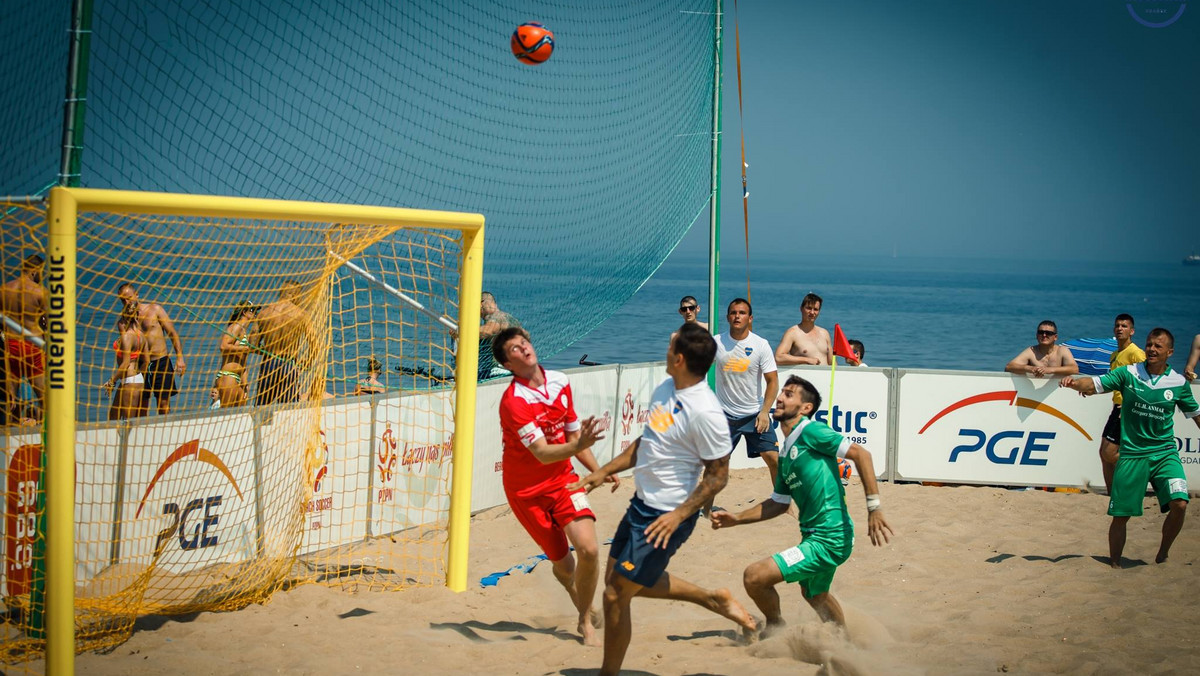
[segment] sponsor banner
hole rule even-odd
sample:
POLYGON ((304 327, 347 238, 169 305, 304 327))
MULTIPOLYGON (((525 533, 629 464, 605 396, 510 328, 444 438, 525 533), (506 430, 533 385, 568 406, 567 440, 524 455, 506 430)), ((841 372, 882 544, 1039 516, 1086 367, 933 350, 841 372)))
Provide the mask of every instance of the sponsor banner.
MULTIPOLYGON (((600 423, 599 427, 604 438, 592 447, 592 451, 599 465, 605 464, 612 458, 615 445, 616 413, 614 409, 614 393, 618 386, 618 369, 615 365, 611 367, 590 369, 584 372, 568 373, 572 390, 576 412, 580 419, 595 416, 600 423)), ((589 472, 576 460, 574 469, 584 477, 589 472)))
POLYGON ((1110 396, 1082 397, 1072 390, 1059 388, 1057 379, 1034 379, 1006 376, 907 373, 899 381, 898 474, 905 479, 1002 485, 1062 486, 1103 485, 1097 449, 1111 403, 1110 396))
MULTIPOLYGON (((1194 420, 1185 417, 1176 406, 1174 418, 1174 429, 1176 446, 1179 451, 1188 482, 1190 491, 1200 491, 1200 430, 1194 420)), ((1191 388, 1193 397, 1200 401, 1200 384, 1193 384, 1191 388)))
POLYGON ((306 463, 307 473, 306 490, 311 493, 303 506, 305 525, 299 553, 306 554, 347 544, 366 538, 369 481, 372 469, 371 430, 371 405, 368 401, 327 406, 322 407, 317 442, 312 448, 306 463))
POLYGON ((0 591, 5 597, 26 593, 30 590, 36 528, 36 492, 41 470, 41 434, 24 434, 4 437, 3 456, 6 495, 4 525, 4 564, 0 571, 0 591))
POLYGON ((122 533, 119 556, 120 563, 149 565, 159 550, 158 567, 179 574, 218 563, 236 563, 256 556, 254 444, 253 428, 250 415, 225 415, 166 423, 134 425, 129 429, 127 457, 125 461, 126 488, 121 508, 122 533))
POLYGON ((312 486, 309 482, 311 471, 309 464, 319 455, 320 437, 320 410, 308 407, 290 409, 277 409, 260 418, 260 426, 258 430, 260 477, 257 487, 258 503, 263 510, 258 516, 263 531, 259 547, 260 555, 267 558, 291 556, 300 541, 307 515, 299 507, 307 504, 312 486))
POLYGON ((471 511, 476 512, 506 503, 502 482, 502 458, 503 454, 502 435, 499 420, 499 402, 511 379, 501 379, 480 385, 477 389, 476 408, 475 441, 474 445, 471 511))
MULTIPOLYGON (((822 397, 821 408, 812 415, 813 420, 825 423, 851 441, 865 447, 871 454, 876 476, 884 477, 888 469, 888 397, 889 379, 884 372, 845 367, 836 372, 832 401, 830 397, 830 369, 826 367, 809 367, 805 368, 783 367, 778 371, 779 385, 781 389, 789 376, 794 374, 811 382, 822 397)), ((764 467, 763 460, 746 457, 744 439, 735 451, 731 461, 731 469, 740 469, 764 467)), ((777 423, 773 423, 778 443, 783 444, 784 436, 777 423)))
POLYGON ((649 364, 623 365, 620 369, 617 391, 618 405, 618 416, 614 426, 614 455, 624 452, 632 442, 641 436, 644 427, 649 419, 651 398, 656 387, 669 377, 666 373, 664 361, 649 364))
POLYGON ((372 503, 372 534, 378 536, 425 524, 445 523, 448 519, 453 443, 453 391, 443 391, 413 395, 385 398, 377 404, 373 462, 373 484, 369 498, 372 503))

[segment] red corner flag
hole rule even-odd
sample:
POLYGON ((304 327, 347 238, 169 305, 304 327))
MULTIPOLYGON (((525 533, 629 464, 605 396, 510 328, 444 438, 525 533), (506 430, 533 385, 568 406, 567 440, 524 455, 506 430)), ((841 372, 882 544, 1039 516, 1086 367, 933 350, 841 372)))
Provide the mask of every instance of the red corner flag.
POLYGON ((859 362, 850 346, 848 341, 839 324, 835 324, 833 352, 835 356, 841 356, 851 365, 857 365, 859 362))

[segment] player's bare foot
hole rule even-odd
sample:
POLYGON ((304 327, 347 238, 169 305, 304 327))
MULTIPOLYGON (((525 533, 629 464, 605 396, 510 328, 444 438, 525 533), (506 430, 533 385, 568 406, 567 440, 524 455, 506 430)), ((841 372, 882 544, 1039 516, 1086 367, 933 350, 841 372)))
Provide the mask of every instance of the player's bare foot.
POLYGON ((577 628, 582 638, 582 643, 586 646, 590 646, 597 647, 603 645, 591 620, 585 618, 579 621, 577 628))
POLYGON ((736 623, 743 628, 743 632, 757 633, 758 626, 755 620, 738 601, 734 598, 729 590, 723 588, 712 591, 710 606, 712 610, 736 623))
POLYGON ((592 626, 598 629, 603 628, 603 614, 599 610, 592 608, 589 612, 590 621, 592 626))
POLYGON ((1110 567, 1114 569, 1121 569, 1122 567, 1119 559, 1114 559, 1110 558, 1110 567))
POLYGON ((781 619, 777 621, 766 621, 760 633, 760 637, 763 639, 767 639, 781 631, 786 627, 786 623, 781 619))
POLYGON ((1155 562, 1157 564, 1165 563, 1168 559, 1168 554, 1161 552, 1156 555, 1155 562))

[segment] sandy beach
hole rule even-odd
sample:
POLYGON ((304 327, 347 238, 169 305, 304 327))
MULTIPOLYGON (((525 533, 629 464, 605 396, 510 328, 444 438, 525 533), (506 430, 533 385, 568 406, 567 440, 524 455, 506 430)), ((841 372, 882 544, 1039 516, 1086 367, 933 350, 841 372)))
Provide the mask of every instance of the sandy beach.
MULTIPOLYGON (((875 549, 866 537, 862 488, 853 479, 847 493, 859 533, 854 554, 835 579, 832 591, 846 608, 850 631, 844 636, 819 622, 794 585, 780 589, 789 626, 776 636, 747 646, 732 623, 691 605, 645 599, 634 600, 634 636, 624 667, 633 674, 802 674, 1193 673, 1200 660, 1200 636, 1190 629, 1189 610, 1199 598, 1200 534, 1191 515, 1166 564, 1153 564, 1163 518, 1153 498, 1146 498, 1147 516, 1131 520, 1124 570, 1107 567, 1105 496, 1015 490, 882 484, 885 512, 897 534, 891 544, 875 549)), ((480 588, 478 578, 526 561, 538 552, 509 511, 501 506, 476 515, 472 524, 469 590, 458 595, 444 588, 352 594, 315 585, 301 586, 235 612, 141 618, 132 638, 109 653, 77 656, 79 674, 387 674, 592 674, 601 662, 601 649, 579 644, 569 601, 546 564, 502 578, 496 587, 480 588)), ((745 565, 798 542, 796 519, 784 515, 770 522, 720 531, 700 527, 672 561, 671 572, 704 587, 726 587, 757 616, 740 582, 745 565)), ((770 494, 765 469, 735 472, 716 504, 741 509, 770 494)), ((634 488, 629 480, 613 495, 602 489, 592 494, 600 539, 610 538, 634 488)))

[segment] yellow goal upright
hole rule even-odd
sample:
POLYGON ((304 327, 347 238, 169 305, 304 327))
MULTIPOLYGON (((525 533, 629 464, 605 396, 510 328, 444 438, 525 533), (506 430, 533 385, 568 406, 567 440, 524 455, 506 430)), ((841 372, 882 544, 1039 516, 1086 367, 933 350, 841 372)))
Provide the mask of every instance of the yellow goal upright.
POLYGON ((126 639, 138 615, 231 609, 262 600, 285 586, 312 581, 352 589, 444 584, 458 592, 466 588, 484 220, 479 214, 340 204, 58 187, 51 190, 47 206, 15 201, 6 202, 0 253, 5 280, 21 277, 35 254, 44 258, 44 324, 5 316, 6 338, 40 351, 45 369, 40 383, 32 372, 7 373, 18 395, 4 407, 3 459, 10 507, 19 503, 21 524, 40 517, 32 485, 44 496, 44 527, 6 530, 3 597, 20 618, 19 635, 6 637, 2 659, 18 662, 45 651, 48 671, 69 673, 76 651, 108 647, 126 639))

